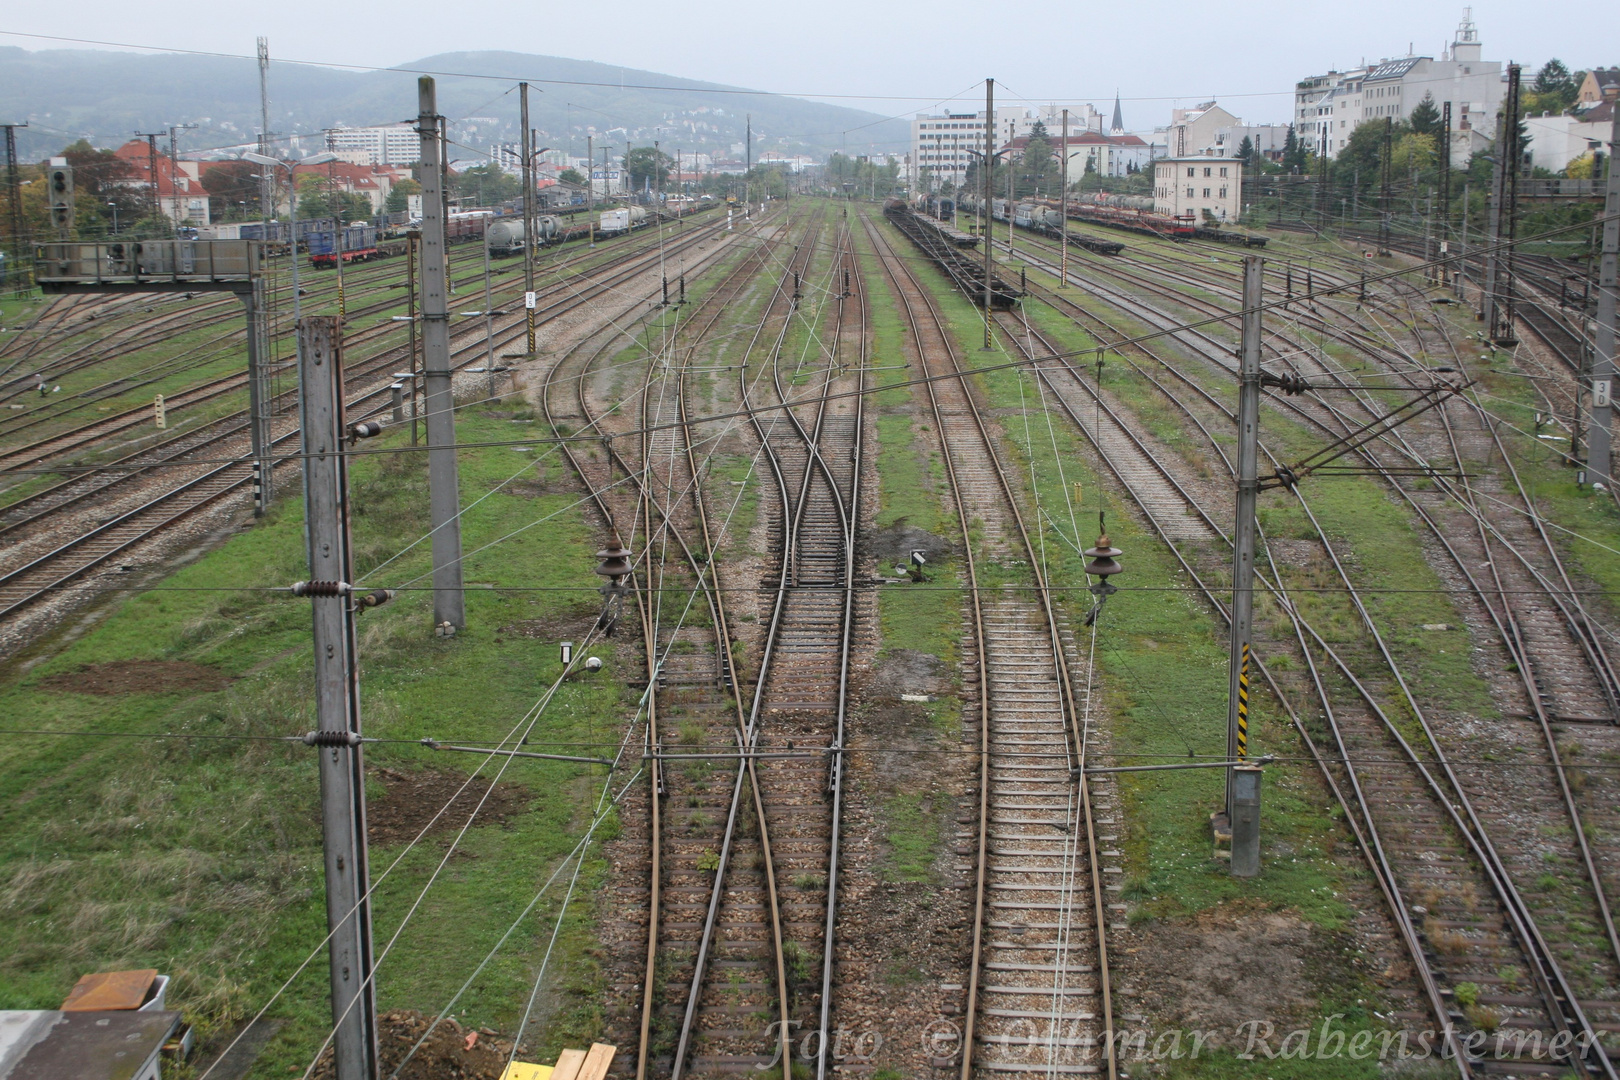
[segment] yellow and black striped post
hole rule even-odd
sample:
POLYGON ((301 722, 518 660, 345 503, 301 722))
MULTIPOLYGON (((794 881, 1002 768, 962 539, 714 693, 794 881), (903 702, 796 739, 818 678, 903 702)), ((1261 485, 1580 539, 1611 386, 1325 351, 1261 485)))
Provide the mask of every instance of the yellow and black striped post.
POLYGON ((1247 761, 1248 720, 1249 706, 1249 677, 1251 650, 1250 643, 1246 641, 1241 644, 1241 658, 1238 676, 1238 687, 1236 729, 1236 760, 1247 761))

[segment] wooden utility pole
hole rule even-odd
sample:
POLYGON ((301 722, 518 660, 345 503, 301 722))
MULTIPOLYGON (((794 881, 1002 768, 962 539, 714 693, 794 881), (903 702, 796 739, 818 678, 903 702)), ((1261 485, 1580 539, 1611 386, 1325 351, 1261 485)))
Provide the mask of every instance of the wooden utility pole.
POLYGON ((1608 159, 1608 177, 1605 197, 1597 313, 1593 337, 1592 402, 1587 461, 1589 480, 1611 484, 1611 391, 1616 359, 1617 315, 1616 291, 1620 286, 1620 168, 1616 167, 1616 155, 1620 150, 1620 110, 1612 122, 1608 159))
POLYGON ((427 438, 429 449, 429 472, 435 628, 454 630, 465 625, 454 404, 450 355, 443 180, 440 157, 442 118, 437 114, 435 80, 425 75, 419 79, 419 120, 423 185, 420 293, 427 438))
POLYGON ((294 588, 295 594, 310 597, 313 615, 317 730, 305 738, 318 751, 330 952, 331 1005, 335 1031, 335 1063, 338 1080, 376 1080, 378 1058, 364 786, 354 597, 349 594, 353 573, 348 512, 341 332, 337 319, 324 315, 299 321, 301 432, 304 461, 309 580, 294 588))

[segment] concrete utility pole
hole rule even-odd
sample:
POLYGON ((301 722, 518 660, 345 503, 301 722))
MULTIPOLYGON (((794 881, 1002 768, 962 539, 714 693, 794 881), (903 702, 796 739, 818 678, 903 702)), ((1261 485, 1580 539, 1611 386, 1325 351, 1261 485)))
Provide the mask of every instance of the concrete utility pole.
POLYGON ((521 136, 520 144, 523 155, 522 173, 523 193, 525 302, 526 316, 526 355, 532 360, 536 346, 535 310, 533 295, 535 291, 533 254, 537 239, 533 202, 534 184, 532 156, 533 144, 529 117, 528 82, 520 82, 521 136))
POLYGON ((1507 95, 1497 119, 1497 130, 1493 150, 1494 163, 1486 233, 1480 317, 1485 324, 1487 337, 1494 340, 1501 317, 1501 298, 1498 291, 1503 253, 1501 249, 1503 214, 1508 202, 1508 190, 1517 167, 1514 145, 1516 141, 1517 121, 1516 99, 1520 72, 1520 65, 1508 65, 1509 84, 1507 95))
MULTIPOLYGON (((587 135, 587 197, 588 241, 590 247, 594 249, 595 239, 596 221, 594 207, 594 158, 593 135, 587 135)), ((607 171, 604 163, 604 187, 606 184, 607 171)))
POLYGON ((1620 168, 1616 168, 1616 153, 1620 151, 1620 111, 1617 111, 1612 124, 1602 239, 1597 315, 1594 333, 1594 355, 1592 373, 1592 401, 1587 463, 1589 479, 1611 484, 1611 390, 1616 358, 1617 328, 1617 290, 1620 286, 1620 168))
POLYGON ((1451 194, 1451 150, 1452 104, 1449 100, 1443 103, 1442 116, 1442 136, 1439 151, 1440 198, 1440 236, 1442 253, 1447 251, 1450 237, 1451 194))
POLYGON ((421 142, 423 197, 420 290, 427 441, 429 448, 429 471, 435 627, 459 628, 465 625, 454 405, 449 337, 443 182, 440 157, 441 118, 436 112, 436 87, 433 77, 420 77, 418 131, 421 142))
POLYGON ((250 444, 254 470, 253 491, 255 516, 263 516, 273 497, 271 453, 273 446, 272 415, 272 394, 268 369, 271 359, 267 330, 266 291, 262 275, 256 275, 242 298, 248 319, 247 354, 250 424, 250 444))
MULTIPOLYGON (((260 278, 255 281, 251 303, 254 318, 249 333, 249 374, 251 435, 256 477, 255 516, 261 516, 273 498, 273 470, 269 459, 273 389, 270 369, 274 353, 270 324, 270 293, 260 278)), ((272 157, 269 123, 268 76, 269 66, 268 39, 262 36, 257 38, 261 123, 258 141, 258 154, 272 157)), ((274 213, 274 172, 268 167, 263 167, 260 176, 261 241, 269 251, 271 243, 271 224, 274 213)))
POLYGON ((992 289, 993 261, 992 257, 993 233, 991 209, 992 179, 994 156, 994 108, 993 79, 986 78, 985 146, 984 155, 981 164, 982 211, 983 219, 982 240, 984 247, 984 337, 983 350, 992 350, 992 333, 991 318, 993 294, 992 289))
MULTIPOLYGON (((1263 260, 1259 255, 1247 255, 1244 264, 1242 331, 1239 377, 1237 496, 1234 534, 1233 589, 1231 607, 1227 760, 1247 760, 1248 684, 1252 647, 1253 592, 1258 482, 1258 430, 1261 383, 1260 357, 1263 260)), ((1229 825, 1236 822, 1235 781, 1233 770, 1227 770, 1226 811, 1229 825)), ((1233 832, 1233 873, 1238 872, 1237 833, 1233 832)))
POLYGON ((1062 112, 1062 132, 1060 140, 1060 194, 1061 266, 1059 284, 1060 289, 1066 287, 1067 281, 1068 253, 1067 224, 1067 208, 1068 166, 1067 137, 1069 122, 1069 111, 1065 108, 1062 112))
POLYGON ((348 512, 341 334, 336 318, 322 315, 299 322, 301 423, 310 578, 300 593, 311 598, 314 637, 317 732, 311 739, 319 755, 330 958, 331 1003, 335 1029, 335 1061, 338 1080, 375 1080, 378 1059, 364 787, 354 598, 347 594, 353 574, 348 512))
POLYGON ((1378 248, 1377 253, 1381 256, 1389 256, 1391 252, 1389 246, 1392 185, 1392 117, 1386 117, 1383 135, 1381 169, 1381 183, 1379 205, 1380 222, 1378 248))

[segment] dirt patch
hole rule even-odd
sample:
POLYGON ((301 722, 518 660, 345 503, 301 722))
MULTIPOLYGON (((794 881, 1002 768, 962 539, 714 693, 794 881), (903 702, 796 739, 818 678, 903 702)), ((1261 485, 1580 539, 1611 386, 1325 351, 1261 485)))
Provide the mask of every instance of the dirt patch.
POLYGON ((1130 982, 1141 989, 1141 1002, 1161 1028, 1213 1029, 1226 1034, 1250 1019, 1262 1018, 1280 1026, 1313 1008, 1315 996, 1311 980, 1312 928, 1293 914, 1262 910, 1241 910, 1225 904, 1186 921, 1154 922, 1131 936, 1141 943, 1120 958, 1130 982))
POLYGON ((926 552, 926 557, 932 560, 951 554, 956 546, 948 539, 910 525, 903 518, 891 526, 873 531, 868 541, 868 549, 882 570, 896 562, 904 563, 908 561, 911 551, 920 550, 926 552))
POLYGON ((209 666, 181 661, 136 661, 132 660, 93 665, 53 676, 44 681, 44 686, 54 691, 102 695, 188 693, 206 693, 222 689, 234 682, 235 678, 209 666))
POLYGON ((534 795, 519 785, 500 783, 490 792, 490 781, 481 777, 468 778, 465 773, 429 768, 410 773, 375 767, 370 773, 372 779, 381 781, 385 789, 382 797, 367 799, 367 828, 369 843, 387 846, 408 843, 432 823, 429 834, 451 834, 460 830, 475 809, 483 802, 474 826, 506 825, 509 819, 525 812, 534 795))
POLYGON ((511 637, 559 642, 565 640, 582 641, 595 625, 600 615, 600 610, 580 608, 577 612, 548 619, 526 620, 509 624, 498 629, 497 633, 501 638, 511 637))
POLYGON ((904 694, 919 695, 946 693, 951 689, 945 664, 937 655, 916 650, 893 648, 885 651, 874 666, 868 683, 864 688, 867 694, 875 699, 894 698, 904 694))
MULTIPOLYGON (((499 1080, 506 1067, 512 1044, 487 1029, 469 1029, 448 1018, 439 1023, 399 1073, 400 1080, 499 1080)), ((431 1018, 414 1011, 395 1011, 378 1015, 380 1075, 389 1076, 433 1023, 431 1018)), ((315 1080, 333 1080, 335 1073, 333 1052, 329 1049, 322 1057, 312 1075, 315 1080)))

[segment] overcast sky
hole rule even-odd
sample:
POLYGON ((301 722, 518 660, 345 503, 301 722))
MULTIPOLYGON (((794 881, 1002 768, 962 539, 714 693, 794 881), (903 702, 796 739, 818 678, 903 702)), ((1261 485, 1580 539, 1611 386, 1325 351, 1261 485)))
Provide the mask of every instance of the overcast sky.
MULTIPOLYGON (((1353 4, 1240 0, 1235 5, 1151 0, 1103 5, 1040 0, 991 4, 946 0, 884 4, 863 0, 809 0, 797 3, 693 5, 664 2, 481 4, 462 6, 416 0, 340 3, 286 0, 271 4, 130 3, 126 0, 77 0, 73 4, 15 3, 0 24, 0 42, 32 49, 84 46, 15 35, 34 34, 252 55, 256 35, 267 35, 274 58, 389 67, 452 50, 501 49, 571 57, 860 106, 885 114, 908 115, 956 95, 964 105, 982 101, 982 78, 998 79, 998 102, 1110 103, 1117 87, 1133 130, 1165 124, 1170 108, 1214 97, 1248 122, 1287 121, 1292 82, 1305 76, 1407 52, 1434 55, 1449 42, 1462 16, 1462 5, 1438 0, 1366 0, 1353 4)), ((1620 5, 1611 0, 1566 0, 1558 5, 1488 0, 1472 8, 1487 59, 1518 61, 1531 71, 1553 56, 1575 69, 1620 64, 1620 5)))

